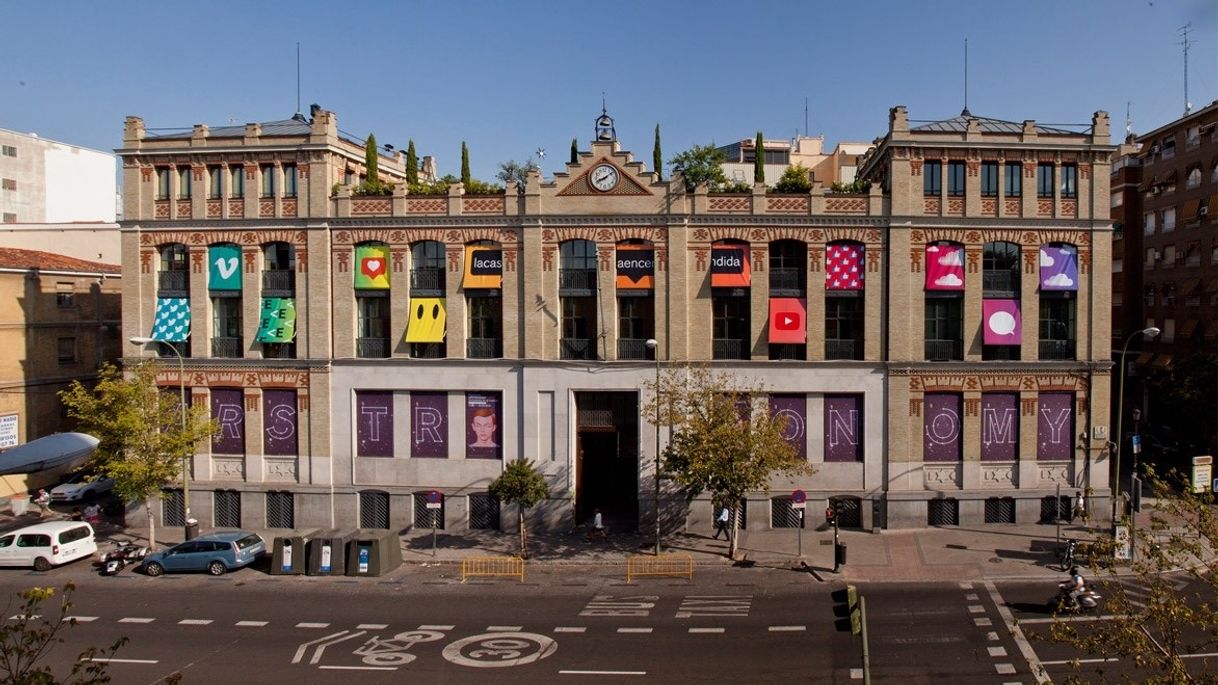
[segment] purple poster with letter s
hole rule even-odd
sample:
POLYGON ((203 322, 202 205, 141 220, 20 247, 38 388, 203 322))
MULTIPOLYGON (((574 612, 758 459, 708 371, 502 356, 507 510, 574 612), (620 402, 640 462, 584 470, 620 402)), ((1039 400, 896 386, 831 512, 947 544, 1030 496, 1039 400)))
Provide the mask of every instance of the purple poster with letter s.
POLYGON ((447 392, 411 392, 411 458, 446 458, 448 454, 447 392))
POLYGON ((264 389, 263 394, 264 449, 265 455, 297 455, 297 402, 295 390, 273 389, 264 389))
POLYGON ((1066 392, 1045 392, 1038 396, 1037 439, 1037 459, 1064 461, 1073 458, 1074 430, 1073 394, 1066 392))
POLYGON ((393 457, 393 393, 389 391, 357 391, 356 395, 357 457, 393 457))
POLYGON ((983 393, 981 405, 981 426, 982 430, 981 461, 1016 461, 1018 457, 1018 438, 1019 430, 1018 397, 1016 393, 983 393))
POLYGON ((824 400, 824 462, 861 462, 863 458, 862 440, 863 418, 863 394, 825 395, 824 400))
POLYGON ((924 397, 923 409, 924 425, 924 462, 947 462, 960 461, 962 457, 961 433, 962 429, 962 395, 951 393, 927 393, 924 397))
POLYGON ((776 418, 780 417, 786 422, 781 437, 795 449, 800 459, 807 459, 807 453, 806 408, 807 402, 805 395, 771 395, 769 403, 771 415, 776 418))
POLYGON ((211 393, 211 417, 219 423, 219 429, 212 439, 212 452, 218 454, 244 455, 245 451, 244 416, 243 393, 241 389, 212 388, 211 393))
POLYGON ((467 392, 466 397, 466 459, 501 459, 500 412, 500 393, 478 392, 467 392))

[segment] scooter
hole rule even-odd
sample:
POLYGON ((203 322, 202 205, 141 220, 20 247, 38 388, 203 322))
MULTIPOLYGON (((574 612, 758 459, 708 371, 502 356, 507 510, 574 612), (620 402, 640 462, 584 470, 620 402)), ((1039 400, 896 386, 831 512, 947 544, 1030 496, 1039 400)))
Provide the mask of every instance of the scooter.
POLYGON ((1070 597, 1070 589, 1067 585, 1059 587, 1059 591, 1049 599, 1048 604, 1050 610, 1059 613, 1080 613, 1098 609, 1102 597, 1092 589, 1085 587, 1083 591, 1079 593, 1077 602, 1070 597))
POLYGON ((148 548, 132 543, 126 543, 117 546, 112 550, 100 555, 99 560, 102 567, 100 573, 105 576, 117 575, 127 564, 140 562, 148 553, 148 548))

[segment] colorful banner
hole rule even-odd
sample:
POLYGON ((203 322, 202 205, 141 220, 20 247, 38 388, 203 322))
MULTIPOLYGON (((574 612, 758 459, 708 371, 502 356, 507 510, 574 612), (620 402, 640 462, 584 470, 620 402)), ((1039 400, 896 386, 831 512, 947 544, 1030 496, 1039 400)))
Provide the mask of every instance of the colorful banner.
POLYGON ((616 249, 616 289, 621 290, 629 290, 650 289, 654 287, 655 251, 649 247, 633 245, 618 245, 616 249))
POLYGON ((829 243, 826 250, 825 273, 825 290, 862 290, 864 286, 864 248, 862 244, 849 242, 829 243))
POLYGON ((863 404, 864 396, 860 394, 824 395, 824 462, 863 462, 863 404))
POLYGON ((716 247, 711 249, 711 287, 749 287, 751 283, 751 268, 748 261, 747 248, 741 247, 716 247))
POLYGON ((503 254, 501 248, 486 246, 468 246, 465 251, 465 269, 463 283, 463 287, 469 289, 497 289, 502 287, 502 274, 503 254))
POLYGON ((296 310, 294 298, 290 297, 263 297, 262 302, 259 326, 256 336, 256 341, 262 343, 285 343, 290 342, 294 339, 296 331, 296 310))
POLYGON ((441 342, 445 339, 446 329, 446 304, 444 298, 424 298, 420 297, 410 299, 410 311, 405 338, 406 343, 430 343, 441 342))
POLYGON ((356 391, 356 432, 357 442, 356 457, 392 457, 394 437, 393 432, 393 393, 389 391, 356 391))
POLYGON ((387 247, 382 245, 364 245, 355 247, 356 262, 355 266, 354 289, 390 289, 389 265, 388 261, 389 251, 387 247))
POLYGON ((216 454, 235 455, 245 455, 244 409, 242 389, 222 388, 212 388, 210 392, 211 418, 218 423, 219 428, 212 438, 212 452, 216 454))
POLYGON ((502 454, 501 449, 501 438, 498 431, 500 423, 500 393, 466 392, 466 459, 500 459, 502 454))
POLYGON ((1018 395, 1014 393, 982 393, 981 414, 982 433, 981 461, 1016 461, 1018 456, 1019 417, 1018 410, 1018 395))
POLYGON ((190 335, 191 313, 189 298, 157 298, 157 303, 152 330, 149 337, 159 341, 170 342, 185 342, 190 335))
POLYGON ((298 450, 297 431, 297 398, 295 390, 275 389, 263 389, 264 454, 280 456, 296 455, 298 450))
POLYGON ((964 247, 954 244, 941 243, 926 246, 926 276, 925 289, 930 290, 964 290, 964 247))
POLYGON ((240 269, 240 260, 241 254, 239 246, 228 244, 209 246, 208 251, 208 289, 216 290, 240 291, 242 287, 242 281, 240 269))
POLYGON ((782 435, 783 440, 792 446, 801 459, 807 459, 807 432, 806 427, 807 400, 804 394, 796 395, 771 395, 769 399, 770 412, 773 417, 780 417, 785 420, 785 424, 782 435))
POLYGON ((962 396, 954 393, 925 393, 923 405, 924 429, 923 460, 927 462, 947 462, 960 461, 962 456, 962 443, 961 439, 962 425, 962 396))
POLYGON ((1056 393, 1040 393, 1038 399, 1037 442, 1037 460, 1067 461, 1073 457, 1075 436, 1074 427, 1074 395, 1068 392, 1056 393))
POLYGON ((983 299, 983 313, 984 345, 1020 345, 1022 334, 1021 324, 1020 301, 1013 299, 983 299))
POLYGON ((805 344, 807 340, 807 332, 806 319, 807 311, 806 298, 781 298, 771 297, 769 303, 769 342, 777 344, 805 344))
POLYGON ((1077 248, 1071 245, 1047 245, 1040 248, 1040 286, 1042 290, 1059 291, 1078 291, 1078 259, 1077 248))
POLYGON ((410 392, 411 412, 411 458, 446 458, 448 454, 448 423, 447 419, 448 403, 447 392, 410 392))

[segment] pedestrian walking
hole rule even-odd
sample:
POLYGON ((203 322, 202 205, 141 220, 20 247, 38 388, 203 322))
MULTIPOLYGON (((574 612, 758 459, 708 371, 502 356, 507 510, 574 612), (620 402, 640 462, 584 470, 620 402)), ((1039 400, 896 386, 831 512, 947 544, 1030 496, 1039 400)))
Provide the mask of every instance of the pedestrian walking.
POLYGON ((607 540, 607 531, 604 525, 602 511, 598 508, 594 510, 593 527, 588 536, 588 540, 598 539, 607 540))
POLYGON ((719 539, 720 532, 724 534, 725 539, 730 539, 730 535, 728 527, 730 520, 730 511, 728 507, 724 506, 721 510, 715 521, 715 529, 714 539, 719 539))
POLYGON ((1076 491, 1074 502, 1073 510, 1072 514, 1074 519, 1081 520, 1086 526, 1087 522, 1086 500, 1084 494, 1080 491, 1076 491))
POLYGON ((46 516, 51 500, 50 494, 44 489, 39 489, 38 493, 33 501, 39 508, 39 513, 40 517, 46 516))
POLYGON ((95 503, 91 503, 84 508, 83 515, 85 521, 95 525, 100 521, 101 507, 95 503))

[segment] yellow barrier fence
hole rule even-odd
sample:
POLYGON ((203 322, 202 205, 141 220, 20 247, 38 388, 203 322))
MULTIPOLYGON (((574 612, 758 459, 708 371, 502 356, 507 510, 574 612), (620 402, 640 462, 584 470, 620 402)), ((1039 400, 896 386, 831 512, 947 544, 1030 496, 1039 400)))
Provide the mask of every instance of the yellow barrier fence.
POLYGON ((690 554, 662 554, 660 555, 632 555, 628 557, 627 582, 632 582, 635 578, 643 576, 660 576, 685 577, 692 580, 693 570, 693 560, 690 554))
POLYGON ((522 582, 524 581, 525 563, 523 558, 515 556, 506 556, 504 557, 469 557, 462 560, 462 583, 468 578, 474 576, 501 577, 517 577, 522 582))

